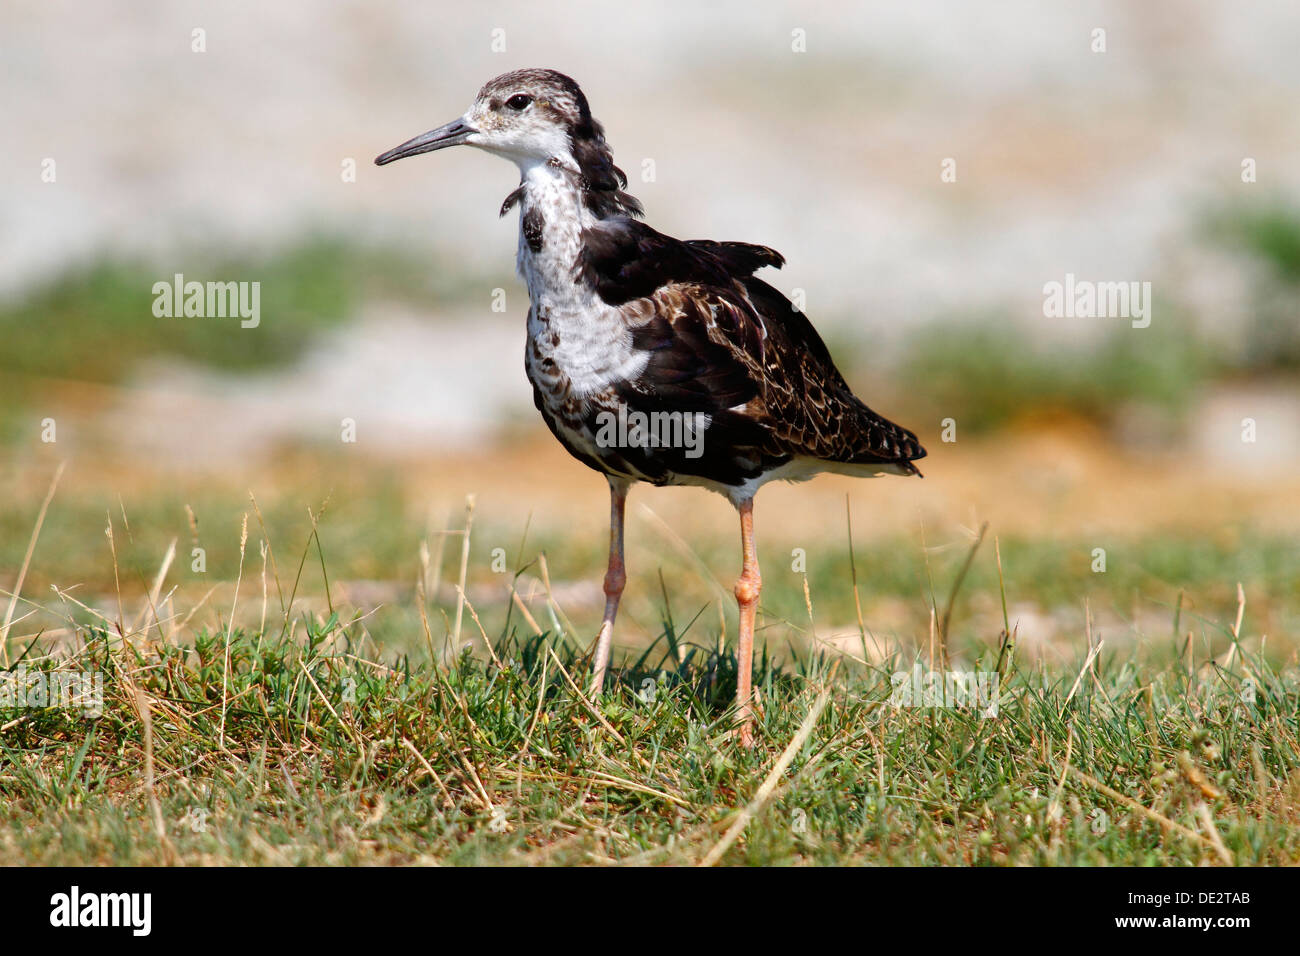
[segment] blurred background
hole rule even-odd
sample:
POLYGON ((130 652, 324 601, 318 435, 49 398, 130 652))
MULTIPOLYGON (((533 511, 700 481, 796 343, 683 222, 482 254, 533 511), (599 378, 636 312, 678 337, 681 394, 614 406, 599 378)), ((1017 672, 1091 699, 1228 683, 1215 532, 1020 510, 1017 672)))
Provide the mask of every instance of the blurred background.
MULTIPOLYGON (((349 603, 383 643, 413 641, 414 580, 422 578, 436 610, 454 609, 468 495, 476 496, 465 580, 489 634, 505 628, 512 574, 544 626, 537 555, 545 553, 554 594, 581 637, 598 622, 607 512, 603 479, 564 455, 534 411, 522 361, 527 293, 513 273, 517 220, 496 211, 517 180, 508 164, 468 148, 374 168, 373 155, 461 114, 486 79, 522 65, 558 68, 581 83, 654 227, 675 235, 768 243, 789 261, 763 278, 804 301, 849 380, 871 406, 917 431, 930 451, 925 481, 833 479, 767 489, 757 504, 768 646, 859 639, 849 574, 856 571, 870 628, 884 644, 924 643, 930 617, 984 521, 991 529, 954 628, 976 650, 1002 627, 991 541, 999 537, 1012 616, 1030 653, 1074 653, 1088 613, 1111 640, 1179 642, 1190 629, 1209 654, 1220 649, 1243 582, 1250 634, 1285 653, 1297 630, 1300 511, 1300 7, 1287 0, 1036 3, 623 3, 173 2, 165 6, 47 1, 7 6, 0 41, 6 145, 0 156, 0 588, 12 593, 55 469, 66 464, 26 572, 9 639, 57 630, 71 613, 67 588, 91 609, 149 591, 170 541, 179 542, 165 585, 219 619, 241 566, 240 521, 251 521, 244 575, 279 577, 282 604, 297 569, 303 606, 349 603), (1118 317, 1047 317, 1043 286, 1066 279, 1151 283, 1149 327, 1118 317), (154 283, 185 280, 260 282, 260 319, 155 316, 154 283), (813 608, 806 607, 798 552, 805 554, 813 608)), ((725 633, 737 553, 731 507, 699 490, 640 488, 631 499, 625 645, 654 639, 666 612, 695 621, 700 641, 725 633)))

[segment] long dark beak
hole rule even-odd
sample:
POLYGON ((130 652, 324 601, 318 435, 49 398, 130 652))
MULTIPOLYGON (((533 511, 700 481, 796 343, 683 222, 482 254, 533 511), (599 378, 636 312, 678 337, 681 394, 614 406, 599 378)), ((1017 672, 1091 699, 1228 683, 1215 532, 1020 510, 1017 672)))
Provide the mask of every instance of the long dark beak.
POLYGON ((399 159, 465 143, 477 130, 464 123, 462 119, 458 119, 414 138, 378 156, 374 161, 376 165, 382 166, 399 159))

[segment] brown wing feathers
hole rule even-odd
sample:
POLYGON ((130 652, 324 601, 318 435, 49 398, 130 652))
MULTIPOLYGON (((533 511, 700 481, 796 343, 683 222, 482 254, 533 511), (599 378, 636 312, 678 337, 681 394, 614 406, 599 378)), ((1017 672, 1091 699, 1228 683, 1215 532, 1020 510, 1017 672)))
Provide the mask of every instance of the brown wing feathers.
POLYGON ((584 234, 584 251, 577 268, 607 304, 617 305, 648 296, 653 304, 648 317, 633 317, 633 346, 649 353, 644 373, 618 389, 624 401, 643 410, 701 411, 714 417, 709 430, 714 443, 733 447, 755 469, 773 467, 797 455, 850 464, 890 463, 915 471, 908 463, 926 455, 915 435, 872 411, 851 392, 814 327, 780 292, 751 274, 761 266, 784 264, 779 253, 766 247, 743 243, 672 239, 633 219, 604 220, 584 234))

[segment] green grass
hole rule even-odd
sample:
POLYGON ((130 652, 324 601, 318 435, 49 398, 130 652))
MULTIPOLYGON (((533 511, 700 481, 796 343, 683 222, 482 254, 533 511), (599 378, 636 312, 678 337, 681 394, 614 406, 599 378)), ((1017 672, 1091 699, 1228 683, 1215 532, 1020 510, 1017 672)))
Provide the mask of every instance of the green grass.
MULTIPOLYGON (((1300 741, 1296 737, 1300 690, 1293 660, 1239 648, 1221 668, 1193 641, 1190 658, 1166 633, 1128 646, 1107 644, 1086 673, 1082 633, 1067 664, 1048 670, 1007 646, 999 627, 955 640, 970 669, 1004 672, 998 714, 890 706, 890 675, 930 661, 923 636, 872 667, 770 640, 755 679, 763 702, 758 747, 746 752, 730 736, 736 662, 704 615, 675 613, 679 595, 670 589, 657 642, 624 663, 615 684, 593 703, 585 697, 585 642, 491 617, 492 649, 476 638, 472 652, 451 654, 447 609, 408 607, 402 640, 378 643, 369 622, 344 607, 317 615, 272 610, 266 627, 180 627, 163 640, 156 629, 133 628, 135 602, 118 630, 115 611, 78 613, 67 659, 43 657, 47 643, 16 647, 9 667, 95 671, 103 675, 104 712, 95 720, 68 708, 0 708, 0 863, 66 864, 695 863, 705 858, 751 800, 823 691, 827 704, 789 766, 720 861, 735 864, 1248 864, 1300 862, 1300 741)), ((815 568, 814 596, 852 591, 843 569, 815 568)), ((962 601, 990 588, 991 555, 979 554, 962 601)), ((281 558, 286 594, 300 559, 319 560, 315 547, 281 558)), ((1235 644, 1228 619, 1200 622, 1221 637, 1218 653, 1235 644)), ((937 589, 946 594, 961 556, 934 568, 937 589)), ((1023 597, 1015 560, 1003 549, 1011 600, 1023 597)), ((261 596, 247 571, 240 603, 256 608, 261 596)), ((478 634, 467 615, 461 642, 478 634)))
MULTIPOLYGON (((1237 583, 1246 588, 1257 632, 1287 635, 1300 633, 1300 548, 1288 533, 1244 524, 1207 534, 1171 531, 1096 538, 1061 535, 1001 535, 999 542, 1005 567, 1016 576, 1012 597, 1046 610, 1091 608, 1129 619, 1138 607, 1171 620, 1181 591, 1188 615, 1221 621, 1235 612, 1237 583), (1105 573, 1092 571, 1092 550, 1103 544, 1108 554, 1105 573)), ((133 602, 147 592, 169 543, 177 541, 177 557, 168 580, 195 595, 220 582, 233 582, 240 568, 239 527, 246 512, 255 541, 262 531, 248 498, 206 484, 190 489, 168 485, 135 494, 57 495, 43 525, 24 594, 48 595, 53 585, 104 595, 120 588, 133 602), (111 515, 115 528, 116 568, 102 532, 111 515), (193 571, 191 548, 204 547, 206 571, 193 571), (186 506, 197 516, 198 537, 192 536, 186 506)), ((258 501, 281 578, 289 577, 312 530, 311 512, 319 516, 319 547, 332 582, 371 581, 414 582, 421 541, 429 537, 429 505, 408 497, 398 475, 370 465, 354 471, 335 461, 320 479, 304 479, 294 495, 258 492, 258 501)), ((481 514, 470 545, 468 584, 500 593, 495 603, 479 608, 490 630, 504 621, 504 578, 493 570, 493 549, 503 548, 512 563, 544 553, 553 581, 598 581, 605 568, 604 535, 576 536, 544 523, 512 525, 481 514)), ((923 629, 932 590, 942 600, 965 553, 966 543, 931 540, 928 555, 917 536, 888 536, 857 547, 859 597, 866 604, 898 597, 908 603, 915 628, 923 629)), ((715 600, 716 591, 648 526, 635 528, 634 580, 627 601, 661 607, 660 575, 679 614, 694 614, 715 600)), ((845 530, 831 528, 806 541, 806 572, 819 620, 848 624, 857 620, 850 579, 851 560, 845 530)), ((763 537, 758 544, 764 571, 764 607, 770 620, 789 623, 796 636, 806 630, 805 574, 792 568, 789 544, 763 537)), ((38 498, 0 503, 0 582, 7 586, 23 563, 38 498)), ((998 602, 997 572, 991 560, 979 560, 969 572, 958 608, 983 607, 983 617, 954 616, 954 633, 979 644, 978 628, 998 602)), ((693 536, 691 546, 725 588, 738 567, 733 539, 693 536)), ((412 608, 386 605, 367 624, 382 641, 408 647, 412 633, 412 608)), ((303 571, 301 592, 323 595, 326 582, 315 544, 303 571)), ((441 571, 444 584, 455 576, 459 558, 458 538, 448 538, 441 571)), ((260 576, 263 559, 251 545, 244 560, 245 575, 260 576)), ((455 528, 462 519, 454 509, 448 521, 455 528)))
POLYGON ((1286 199, 1244 207, 1229 207, 1208 216, 1208 231, 1219 244, 1257 262, 1261 266, 1259 279, 1251 289, 1248 316, 1245 327, 1235 333, 1226 350, 1230 358, 1227 370, 1244 376, 1262 373, 1294 377, 1300 370, 1300 325, 1297 321, 1297 301, 1300 294, 1300 208, 1286 199))
POLYGON ((901 381, 926 382, 924 396, 913 399, 917 416, 925 420, 956 419, 965 434, 987 433, 1027 418, 1065 414, 1109 427, 1128 406, 1139 405, 1154 409, 1178 423, 1198 390, 1220 371, 1207 347, 1174 317, 1166 317, 1158 301, 1153 308, 1162 318, 1143 330, 1118 325, 1096 345, 1078 348, 1035 346, 1024 331, 996 318, 936 324, 912 334, 903 352, 901 381))
POLYGON ((1273 201, 1244 207, 1229 206, 1209 217, 1208 228, 1226 245, 1235 246, 1269 266, 1277 279, 1293 286, 1300 282, 1300 208, 1287 198, 1278 198, 1273 201))
POLYGON ((14 419, 31 404, 33 386, 69 381, 112 385, 128 380, 146 360, 180 359, 213 369, 239 372, 274 368, 293 361, 320 333, 358 317, 365 302, 401 302, 427 309, 430 304, 488 303, 490 288, 509 285, 509 275, 432 262, 404 248, 366 245, 328 235, 316 235, 267 253, 235 253, 198 248, 174 250, 166 268, 110 255, 72 267, 0 306, 0 440, 14 440, 14 419), (260 325, 241 329, 239 318, 155 317, 153 284, 170 281, 179 272, 189 281, 260 282, 260 325))
POLYGON ((877 356, 878 344, 844 331, 853 328, 850 320, 832 327, 831 343, 853 377, 871 383, 872 394, 893 395, 885 406, 906 420, 956 419, 963 434, 989 433, 1023 419, 1065 416, 1113 429, 1119 417, 1135 407, 1154 413, 1172 426, 1165 431, 1174 440, 1202 390, 1217 381, 1281 375, 1293 378, 1300 369, 1300 324, 1297 320, 1297 285, 1300 281, 1300 209, 1287 198, 1275 196, 1257 203, 1228 205, 1204 215, 1203 233, 1210 243, 1261 266, 1251 277, 1249 316, 1242 327, 1222 331, 1214 315, 1197 315, 1198 303, 1184 299, 1176 281, 1157 278, 1150 327, 1136 330, 1123 320, 1103 320, 1109 328, 1094 342, 1075 345, 1032 334, 1004 313, 932 316, 904 336, 898 360, 854 362, 853 356, 877 356), (922 391, 902 384, 924 382, 922 391))
POLYGON ((16 300, 0 303, 0 334, 6 345, 0 353, 0 369, 7 373, 75 379, 90 382, 119 382, 144 358, 180 358, 217 368, 237 371, 274 367, 297 357, 316 334, 355 316, 366 301, 394 300, 427 306, 429 302, 465 303, 472 294, 485 303, 493 281, 471 270, 442 268, 402 249, 369 247, 322 234, 263 255, 235 255, 198 249, 177 251, 166 269, 136 261, 107 258, 74 267, 16 300), (261 322, 256 328, 241 329, 238 318, 158 318, 153 311, 153 283, 170 282, 177 271, 188 281, 259 281, 261 322))

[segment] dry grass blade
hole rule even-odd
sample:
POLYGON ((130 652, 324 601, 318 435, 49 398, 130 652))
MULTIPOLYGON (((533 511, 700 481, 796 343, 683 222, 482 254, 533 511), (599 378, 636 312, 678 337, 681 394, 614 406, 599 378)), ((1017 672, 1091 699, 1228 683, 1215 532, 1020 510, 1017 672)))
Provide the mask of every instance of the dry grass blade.
POLYGON ((1215 800, 1222 799, 1224 795, 1205 775, 1203 771, 1197 766, 1191 756, 1185 749, 1177 754, 1176 761, 1185 779, 1192 785, 1196 787, 1205 798, 1215 800))
POLYGON ((675 804, 682 807, 688 807, 689 803, 681 798, 657 789, 598 770, 594 770, 589 772, 592 782, 600 782, 610 786, 655 797, 675 804))
POLYGON ((547 560, 545 552, 538 555, 538 565, 547 599, 547 607, 551 614, 553 623, 557 632, 562 636, 568 635, 575 636, 577 632, 572 623, 554 597, 547 560))
POLYGON ((143 690, 135 686, 134 691, 134 702, 142 724, 144 745, 144 768, 145 784, 156 834, 160 841, 166 842, 167 838, 166 828, 155 786, 154 748, 152 729, 152 718, 150 705, 143 690))
POLYGON ((271 539, 258 503, 251 489, 248 494, 262 532, 264 545, 266 549, 265 560, 269 562, 272 575, 277 587, 277 591, 282 614, 285 610, 285 606, 283 590, 274 557, 271 539))
POLYGON ((1111 788, 1075 767, 1069 767, 1068 771, 1093 788, 1105 795, 1133 809, 1157 823, 1166 830, 1176 832, 1194 841, 1213 846, 1212 841, 1198 833, 1162 815, 1131 798, 1111 788))
POLYGON ((460 752, 456 750, 455 754, 475 786, 476 790, 475 796, 479 799, 486 812, 490 814, 494 813, 495 808, 473 764, 460 752))
POLYGON ((222 709, 219 738, 219 748, 225 749, 225 733, 227 710, 229 699, 229 675, 234 623, 245 555, 248 529, 247 512, 243 516, 241 531, 239 565, 230 617, 226 630, 222 690, 222 709))
POLYGON ((157 609, 162 587, 175 556, 176 552, 177 539, 173 538, 166 551, 158 572, 151 586, 146 603, 135 623, 134 630, 140 632, 143 627, 142 636, 147 639, 149 630, 160 623, 157 609))
POLYGON ((348 723, 344 721, 331 704, 327 696, 317 683, 304 662, 300 660, 298 665, 318 695, 323 705, 346 734, 355 742, 360 744, 361 740, 357 733, 348 723))
POLYGON ((511 597, 514 604, 520 611, 526 622, 532 630, 533 635, 540 635, 544 633, 523 601, 517 590, 512 586, 511 593, 511 597))
POLYGON ((1010 627, 1006 595, 1006 589, 1000 550, 1000 539, 995 535, 994 544, 996 565, 998 573, 999 589, 1003 622, 1003 629, 997 662, 995 669, 999 677, 999 681, 1005 678, 1007 668, 1013 665, 1016 645, 1016 632, 1010 627))
POLYGON ((654 528, 684 557, 688 559, 696 568, 700 577, 717 595, 720 608, 725 607, 731 600, 732 596, 730 590, 724 587, 710 569, 708 565, 699 555, 668 523, 646 504, 642 503, 638 506, 642 513, 652 519, 654 528))
POLYGON ((812 732, 821 713, 829 700, 831 688, 829 684, 823 689, 792 739, 775 763, 753 798, 739 814, 722 838, 701 861, 700 866, 707 867, 715 865, 743 832, 750 822, 764 807, 778 786, 780 779, 812 732))
POLYGON ((1235 619, 1232 628, 1232 635, 1235 642, 1239 641, 1241 628, 1243 622, 1246 599, 1243 586, 1241 582, 1237 582, 1236 588, 1237 598, 1237 607, 1235 619))
POLYGON ((429 552, 427 540, 421 542, 419 554, 421 563, 421 572, 417 575, 416 586, 416 605, 422 629, 431 666, 436 669, 439 665, 428 617, 428 609, 429 552))
POLYGON ((466 514, 462 542, 461 558, 459 570, 457 606, 452 639, 453 646, 458 654, 460 646, 460 639, 465 601, 465 588, 467 577, 470 549, 470 543, 476 499, 475 495, 468 495, 466 501, 466 514))
POLYGON ((1068 730, 1064 763, 1060 777, 1047 811, 1047 817, 1049 821, 1055 821, 1061 813, 1061 799, 1069 772, 1073 746, 1074 734, 1073 723, 1068 730))
POLYGON ((120 574, 111 512, 108 512, 105 534, 109 544, 112 561, 114 580, 114 589, 117 605, 117 616, 115 624, 118 635, 124 637, 126 633, 120 583, 120 574))
POLYGON ((3 622, 0 626, 0 664, 8 666, 8 637, 13 616, 49 506, 52 501, 65 468, 66 463, 59 463, 40 509, 14 586, 10 595, 10 599, 3 622))
POLYGON ((455 803, 441 778, 427 760, 412 743, 409 739, 403 738, 401 743, 409 752, 413 754, 436 783, 443 795, 446 807, 454 810, 455 803))
POLYGON ((861 640, 865 643, 867 635, 865 626, 857 575, 852 526, 852 519, 850 501, 847 493, 845 499, 846 521, 851 579, 857 622, 861 640))
POLYGON ((592 703, 569 674, 551 647, 547 646, 546 652, 554 662, 570 687, 577 696, 584 708, 621 744, 625 742, 623 737, 607 720, 592 703))
POLYGON ((961 587, 973 563, 976 554, 987 532, 989 525, 986 521, 981 526, 979 531, 953 584, 939 626, 939 643, 944 662, 948 661, 948 642, 950 622, 955 603, 961 587))
POLYGON ((1230 866, 1234 865, 1234 858, 1223 842, 1210 810, 1205 802, 1197 802, 1196 811, 1206 834, 1216 853, 1224 864, 1230 866))
POLYGON ((475 624, 478 629, 491 658, 497 667, 502 667, 502 663, 498 657, 493 646, 484 629, 477 613, 465 593, 462 585, 458 585, 457 589, 460 603, 467 607, 475 624))
POLYGON ((1094 660, 1104 646, 1104 639, 1098 642, 1096 646, 1091 649, 1084 662, 1066 699, 1062 705, 1060 713, 1062 715, 1077 692, 1085 674, 1089 672, 1094 660))

